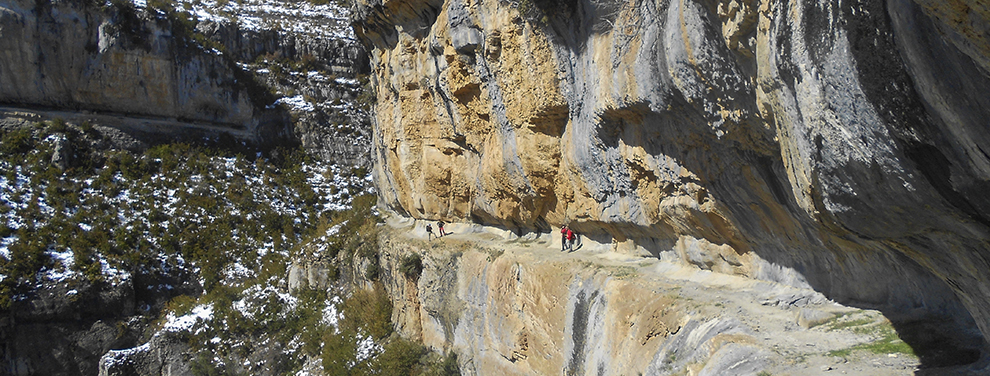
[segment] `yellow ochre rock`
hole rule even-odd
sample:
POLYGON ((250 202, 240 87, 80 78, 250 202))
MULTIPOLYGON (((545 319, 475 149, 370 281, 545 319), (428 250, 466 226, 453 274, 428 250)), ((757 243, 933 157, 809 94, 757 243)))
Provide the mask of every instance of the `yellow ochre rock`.
MULTIPOLYGON (((835 300, 883 309, 899 320, 943 323, 939 334, 980 351, 990 334, 990 189, 990 131, 990 69, 986 36, 977 31, 990 29, 985 2, 975 0, 844 3, 806 0, 602 1, 362 0, 355 5, 354 31, 371 52, 372 81, 378 100, 374 110, 375 180, 382 206, 404 217, 492 225, 520 235, 551 236, 565 223, 594 243, 588 249, 671 259, 702 269, 812 288, 835 300)), ((535 346, 535 332, 525 332, 530 348, 535 346)))

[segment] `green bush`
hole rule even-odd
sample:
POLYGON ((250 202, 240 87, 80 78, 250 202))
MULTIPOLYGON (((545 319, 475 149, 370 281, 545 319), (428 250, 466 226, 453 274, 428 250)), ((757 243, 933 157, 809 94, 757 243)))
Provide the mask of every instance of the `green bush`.
MULTIPOLYGON (((312 162, 302 149, 284 149, 270 159, 261 158, 248 162, 238 155, 234 164, 241 171, 228 174, 218 157, 231 158, 225 152, 182 144, 158 145, 142 153, 77 149, 81 160, 89 160, 87 168, 64 174, 42 162, 52 154, 36 137, 53 128, 49 126, 2 133, 5 148, 20 153, 3 173, 12 179, 27 174, 32 182, 10 194, 11 205, 0 205, 0 212, 31 224, 19 230, 0 225, 0 235, 19 235, 11 247, 13 260, 0 259, 0 272, 10 277, 0 282, 0 307, 9 307, 15 296, 35 289, 39 272, 55 265, 47 250, 72 251, 76 263, 71 267, 86 280, 100 283, 104 278, 101 262, 135 274, 136 289, 184 261, 184 277, 203 281, 203 294, 147 302, 156 309, 175 311, 179 316, 199 304, 213 304, 215 317, 202 333, 190 334, 188 340, 195 351, 207 350, 227 364, 232 359, 242 359, 259 345, 242 339, 265 339, 284 346, 295 339, 303 344, 270 363, 277 374, 290 374, 301 366, 291 355, 306 354, 323 356, 327 365, 342 364, 326 359, 340 355, 354 359, 358 339, 371 337, 384 346, 393 336, 390 301, 380 286, 370 292, 357 292, 338 308, 347 312, 336 334, 322 320, 328 292, 314 288, 298 292, 298 305, 288 304, 279 291, 258 296, 242 292, 249 285, 273 286, 284 282, 290 257, 303 248, 297 245, 300 238, 323 242, 329 228, 340 225, 340 232, 325 245, 324 259, 336 280, 337 264, 348 265, 356 254, 372 260, 370 274, 381 274, 376 245, 378 219, 374 214, 375 196, 355 196, 352 210, 337 212, 323 211, 326 201, 308 183, 302 164, 312 162), (224 272, 234 261, 257 274, 233 281, 224 272), (233 302, 253 299, 251 317, 233 308, 233 302), (208 343, 214 336, 225 339, 219 344, 208 343), (244 347, 232 348, 226 343, 244 343, 244 347), (286 205, 269 205, 271 198, 286 205), (45 202, 56 210, 42 210, 45 202)), ((379 362, 372 357, 355 366, 339 368, 347 374, 379 374, 380 365, 398 369, 410 364, 410 359, 388 355, 379 362)), ((212 357, 192 359, 196 374, 225 374, 237 367, 223 368, 212 357)))
POLYGON ((335 376, 337 375, 344 376, 361 373, 354 372, 354 367, 357 356, 357 335, 353 330, 341 329, 339 332, 329 331, 325 333, 322 339, 323 347, 321 358, 325 374, 335 376))
POLYGON ((318 70, 322 68, 319 60, 316 56, 307 53, 301 56, 295 64, 295 70, 304 72, 318 70))
POLYGON ((374 257, 369 263, 366 267, 365 272, 365 278, 372 281, 377 281, 380 277, 381 272, 381 268, 378 259, 374 257))
POLYGON ((357 329, 370 335, 377 340, 381 340, 389 336, 393 330, 391 321, 392 307, 391 302, 383 287, 380 283, 376 283, 373 289, 359 289, 353 292, 352 296, 345 300, 342 306, 343 317, 348 318, 342 325, 350 325, 357 329))
POLYGON ((382 353, 376 357, 374 362, 377 369, 381 375, 413 375, 420 367, 420 358, 428 353, 428 349, 421 345, 405 339, 399 338, 385 345, 382 353))
POLYGON ((221 364, 217 364, 213 362, 214 354, 207 350, 201 350, 197 355, 190 363, 190 370, 194 376, 232 376, 236 374, 225 366, 221 364))
POLYGON ((68 128, 66 122, 61 118, 56 118, 48 122, 47 133, 51 134, 56 133, 62 133, 66 132, 68 128))
POLYGON ((393 335, 390 319, 392 308, 389 298, 380 284, 376 284, 375 288, 368 290, 357 290, 341 304, 343 317, 337 325, 337 330, 327 330, 322 337, 322 360, 325 374, 332 375, 432 375, 442 376, 459 375, 456 356, 450 355, 443 357, 438 355, 428 356, 429 352, 427 348, 414 342, 393 335), (357 362, 357 349, 359 340, 369 334, 376 342, 383 345, 381 352, 361 362, 357 362))
POLYGON ((400 270, 407 278, 411 278, 413 279, 418 278, 423 268, 422 260, 418 253, 411 253, 403 258, 400 265, 400 270))
POLYGON ((95 282, 100 282, 105 279, 102 273, 102 266, 97 257, 95 249, 91 247, 72 247, 74 262, 72 269, 82 274, 87 280, 95 282))
POLYGON ((150 32, 139 15, 137 10, 132 1, 126 0, 111 0, 109 6, 110 13, 113 20, 108 29, 112 32, 116 32, 126 37, 126 40, 135 46, 140 47, 146 50, 150 50, 150 32))
POLYGON ((27 128, 18 128, 18 129, 5 133, 0 141, 0 151, 5 155, 23 154, 34 148, 34 142, 31 130, 27 128))
POLYGON ((174 11, 172 2, 168 0, 147 0, 147 7, 151 9, 160 10, 164 12, 174 11))
POLYGON ((32 286, 38 281, 38 272, 45 268, 51 268, 54 263, 47 252, 47 240, 36 231, 22 227, 17 233, 18 239, 8 247, 11 255, 9 260, 0 264, 0 273, 8 276, 2 283, 11 285, 11 292, 32 286))
POLYGON ((461 375, 456 353, 450 352, 445 355, 440 363, 435 366, 432 372, 428 372, 428 374, 439 376, 457 376, 461 375))
POLYGON ((359 80, 362 84, 361 90, 356 99, 356 102, 359 107, 365 110, 370 110, 377 101, 377 96, 375 88, 370 80, 367 76, 360 76, 359 80))

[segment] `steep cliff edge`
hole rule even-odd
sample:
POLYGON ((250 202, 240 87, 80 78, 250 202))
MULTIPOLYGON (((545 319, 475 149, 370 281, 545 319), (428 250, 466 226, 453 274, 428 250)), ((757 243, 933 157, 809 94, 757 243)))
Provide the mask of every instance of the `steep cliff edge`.
POLYGON ((980 349, 990 334, 990 169, 988 119, 990 84, 986 6, 977 1, 820 2, 816 1, 547 1, 360 0, 355 10, 355 31, 369 48, 376 96, 374 146, 376 185, 383 203, 400 214, 418 218, 474 221, 520 232, 547 232, 564 223, 587 235, 596 247, 677 259, 700 268, 813 288, 840 302, 881 309, 906 334, 937 329, 955 343, 980 349))

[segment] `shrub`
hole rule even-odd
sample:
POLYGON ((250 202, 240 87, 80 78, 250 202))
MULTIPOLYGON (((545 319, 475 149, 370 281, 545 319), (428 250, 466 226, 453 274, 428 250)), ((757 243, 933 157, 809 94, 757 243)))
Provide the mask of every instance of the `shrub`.
POLYGON ((294 66, 297 71, 312 71, 320 69, 322 65, 317 57, 308 53, 301 56, 294 66))
POLYGON ((0 273, 5 274, 8 278, 3 281, 5 282, 9 280, 16 284, 15 287, 26 287, 32 285, 36 282, 38 274, 43 268, 49 268, 53 266, 53 261, 47 253, 47 242, 39 236, 36 232, 22 227, 18 232, 18 239, 8 247, 11 255, 9 262, 4 265, 0 266, 0 273))
POLYGON ((130 44, 140 47, 146 50, 150 50, 150 32, 138 14, 137 10, 132 2, 128 0, 110 0, 110 8, 114 22, 109 25, 109 30, 123 35, 130 44))
POLYGON ((376 281, 380 278, 381 268, 377 258, 373 258, 366 267, 365 272, 365 277, 369 280, 376 281))
POLYGON ((367 76, 360 76, 359 81, 361 82, 362 86, 356 100, 357 105, 365 110, 370 110, 373 105, 377 102, 377 97, 375 87, 367 76))
POLYGON ((400 265, 400 271, 408 278, 418 278, 423 269, 422 260, 418 253, 411 253, 403 258, 400 265))
POLYGON ((168 0, 147 0, 147 7, 151 9, 159 10, 165 12, 173 11, 172 2, 168 0))
POLYGON ((19 128, 17 129, 6 133, 0 141, 0 151, 5 155, 23 154, 31 150, 34 146, 34 141, 30 129, 24 128, 19 128))
POLYGON ((104 276, 102 273, 102 267, 97 257, 95 249, 91 247, 72 247, 74 262, 72 269, 82 274, 87 279, 94 282, 100 282, 104 280, 104 276))
POLYGON ((357 289, 342 305, 342 312, 344 317, 350 319, 340 325, 345 326, 351 326, 370 335, 377 340, 381 340, 392 334, 393 329, 391 321, 392 307, 391 302, 383 287, 380 283, 376 283, 373 289, 357 289))
POLYGON ((68 128, 66 122, 61 118, 55 118, 49 122, 47 130, 48 133, 65 133, 68 128))
POLYGON ((207 350, 202 350, 197 355, 190 363, 190 371, 195 376, 233 376, 235 373, 222 364, 216 364, 213 362, 214 354, 207 350))
POLYGON ((456 353, 450 352, 446 354, 439 364, 437 364, 432 373, 433 374, 439 376, 458 376, 461 374, 460 371, 456 353))
POLYGON ((350 375, 357 357, 357 341, 356 334, 353 330, 347 329, 341 329, 339 332, 329 331, 325 333, 322 339, 323 347, 321 359, 325 374, 330 375, 350 375))
POLYGON ((375 358, 375 365, 379 372, 384 375, 411 375, 420 365, 420 358, 427 354, 428 350, 424 346, 405 339, 400 338, 385 345, 382 353, 375 358))

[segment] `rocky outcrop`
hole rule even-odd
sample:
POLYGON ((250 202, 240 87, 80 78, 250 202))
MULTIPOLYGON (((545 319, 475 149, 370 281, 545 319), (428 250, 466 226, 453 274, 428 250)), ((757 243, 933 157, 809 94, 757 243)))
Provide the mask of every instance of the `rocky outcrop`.
POLYGON ((229 133, 253 140, 263 137, 286 136, 285 131, 274 130, 274 134, 260 134, 280 119, 274 112, 265 110, 260 93, 252 92, 245 77, 238 78, 237 67, 214 51, 207 51, 188 40, 189 35, 183 35, 181 22, 115 2, 112 6, 91 5, 87 2, 11 1, 0 7, 2 65, 0 72, 0 102, 8 104, 116 113, 125 115, 177 119, 187 122, 203 122, 229 129, 229 133))
MULTIPOLYGON (((370 167, 370 121, 368 112, 359 101, 365 88, 356 78, 368 74, 367 55, 363 46, 352 38, 338 38, 326 35, 313 35, 275 30, 254 30, 241 28, 236 22, 209 21, 198 24, 196 29, 206 37, 224 46, 226 53, 241 62, 265 62, 257 65, 253 72, 271 91, 299 99, 301 106, 288 106, 293 116, 293 133, 303 148, 325 160, 344 165, 370 167), (271 68, 278 64, 275 60, 309 64, 300 72, 283 72, 277 75, 271 68)), ((242 64, 243 67, 250 68, 251 64, 242 64)), ((279 69, 290 69, 279 65, 279 69)))
MULTIPOLYGON (((352 76, 368 72, 368 58, 363 45, 351 38, 334 38, 330 36, 299 34, 272 29, 262 30, 243 29, 233 22, 204 21, 197 25, 197 30, 207 37, 219 43, 238 61, 255 61, 259 56, 270 55, 298 61, 308 56, 316 61, 325 69, 331 73, 352 76)), ((329 28, 329 24, 323 26, 329 28)))
POLYGON ((149 375, 174 376, 186 376, 194 374, 190 365, 193 355, 187 340, 176 334, 166 331, 162 331, 153 336, 151 340, 143 345, 132 348, 120 350, 112 350, 103 355, 99 361, 99 376, 149 375))
MULTIPOLYGON (((150 144, 161 142, 237 139, 265 149, 288 144, 300 144, 315 155, 344 165, 369 167, 370 125, 365 106, 355 104, 365 89, 358 77, 367 73, 368 63, 364 47, 354 39, 344 21, 335 21, 343 25, 323 25, 329 32, 305 33, 280 29, 247 28, 198 8, 197 14, 210 16, 203 20, 169 9, 135 7, 125 0, 105 4, 86 1, 11 1, 0 6, 0 104, 13 109, 54 110, 69 113, 58 116, 98 123, 119 123, 131 135, 150 144), (121 119, 108 122, 100 116, 121 119)), ((279 12, 279 22, 290 24, 307 15, 320 20, 346 20, 347 13, 322 15, 312 10, 285 9, 257 3, 238 5, 253 9, 250 19, 270 18, 265 12, 279 12)), ((174 6, 181 12, 183 4, 159 3, 174 6)), ((232 10, 225 8, 214 12, 224 13, 232 10)))
POLYGON ((96 373, 100 356, 110 349, 132 346, 148 323, 140 319, 126 320, 136 312, 134 286, 130 279, 117 284, 102 283, 98 284, 73 282, 53 284, 38 290, 29 296, 22 296, 0 319, 0 336, 5 375, 72 375, 96 373))
POLYGON ((565 222, 603 247, 677 257, 697 267, 811 287, 838 301, 880 309, 906 332, 919 322, 932 323, 952 341, 980 348, 990 334, 990 206, 990 155, 986 154, 990 82, 986 7, 975 1, 890 0, 881 2, 771 1, 554 1, 364 0, 355 7, 355 30, 369 47, 377 101, 374 138, 375 176, 382 203, 401 214, 418 218, 469 220, 523 232, 548 232, 565 222))

